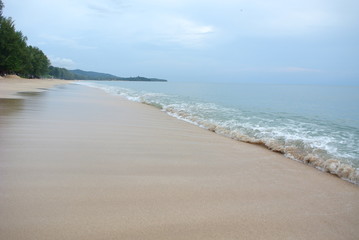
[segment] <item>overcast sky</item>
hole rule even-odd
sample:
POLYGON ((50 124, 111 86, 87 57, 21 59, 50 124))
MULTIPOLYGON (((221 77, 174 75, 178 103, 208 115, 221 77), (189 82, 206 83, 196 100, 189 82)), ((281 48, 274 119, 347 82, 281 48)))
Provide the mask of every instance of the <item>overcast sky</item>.
POLYGON ((231 81, 254 82, 299 83, 320 83, 359 84, 359 0, 161 0, 3 0, 5 5, 4 16, 10 16, 15 20, 16 28, 28 37, 28 43, 42 49, 54 66, 110 73, 120 76, 141 76, 162 78, 174 81, 231 81))

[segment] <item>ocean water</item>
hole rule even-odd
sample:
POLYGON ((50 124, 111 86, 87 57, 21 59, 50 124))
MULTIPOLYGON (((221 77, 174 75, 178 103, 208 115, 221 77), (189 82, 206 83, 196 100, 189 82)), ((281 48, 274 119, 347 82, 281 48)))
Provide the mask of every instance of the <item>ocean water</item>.
POLYGON ((359 184, 359 87, 343 86, 248 84, 230 83, 200 83, 178 82, 130 82, 108 81, 84 81, 78 83, 85 85, 102 89, 112 94, 117 94, 130 100, 152 105, 174 117, 236 140, 265 146, 270 150, 282 153, 289 158, 315 167, 323 171, 329 172, 355 184, 359 184))

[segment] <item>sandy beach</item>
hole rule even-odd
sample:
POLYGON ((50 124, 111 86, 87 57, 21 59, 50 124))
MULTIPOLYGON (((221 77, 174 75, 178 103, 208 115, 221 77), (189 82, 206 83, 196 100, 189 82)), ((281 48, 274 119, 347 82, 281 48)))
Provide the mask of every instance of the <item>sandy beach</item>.
POLYGON ((62 85, 71 82, 71 81, 55 79, 26 79, 18 77, 15 75, 10 75, 7 77, 1 77, 0 75, 0 98, 21 98, 21 95, 16 94, 19 92, 41 92, 56 85, 62 85))
POLYGON ((238 142, 171 117, 158 109, 108 94, 100 90, 74 84, 66 84, 61 80, 46 80, 0 79, 0 239, 122 239, 134 240, 139 239, 225 240, 234 239, 359 239, 359 190, 358 186, 317 170, 256 145, 238 142), (40 88, 51 88, 45 92, 40 88), (15 92, 34 92, 19 94, 15 92))

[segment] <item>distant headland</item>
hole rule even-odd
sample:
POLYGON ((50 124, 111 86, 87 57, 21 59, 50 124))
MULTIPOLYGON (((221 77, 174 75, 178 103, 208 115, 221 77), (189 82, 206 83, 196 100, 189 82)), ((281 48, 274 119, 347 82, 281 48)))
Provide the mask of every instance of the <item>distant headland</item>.
POLYGON ((91 71, 86 71, 78 69, 74 70, 69 70, 64 68, 60 68, 51 66, 49 68, 49 75, 53 78, 69 80, 87 80, 108 81, 137 81, 158 82, 167 82, 167 80, 155 78, 149 78, 137 76, 138 77, 120 77, 110 74, 106 73, 102 73, 91 71))

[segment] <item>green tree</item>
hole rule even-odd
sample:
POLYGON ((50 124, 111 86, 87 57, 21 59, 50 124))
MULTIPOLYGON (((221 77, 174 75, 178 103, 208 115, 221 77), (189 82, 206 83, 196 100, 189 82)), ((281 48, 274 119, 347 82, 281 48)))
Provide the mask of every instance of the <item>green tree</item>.
POLYGON ((49 70, 50 62, 44 53, 37 47, 27 46, 27 38, 23 35, 21 31, 16 31, 14 21, 10 17, 6 18, 2 16, 2 12, 4 7, 2 0, 0 0, 0 75, 9 74, 17 74, 26 77, 34 78, 34 77, 38 78, 42 76, 47 74, 49 70))
POLYGON ((49 69, 49 75, 54 78, 69 80, 79 79, 83 80, 87 78, 86 77, 81 75, 75 74, 64 68, 62 68, 50 66, 49 69))
POLYGON ((26 42, 27 38, 23 35, 21 31, 16 31, 15 28, 14 21, 10 18, 5 18, 1 17, 0 20, 0 74, 17 73, 24 71, 25 63, 26 65, 27 46, 26 42))
POLYGON ((3 0, 0 0, 0 19, 2 16, 4 5, 2 1, 3 0))
POLYGON ((33 78, 40 78, 40 77, 48 74, 50 63, 49 59, 47 57, 39 48, 31 46, 28 46, 27 49, 26 58, 26 62, 25 66, 23 70, 20 74, 26 77, 33 78))

